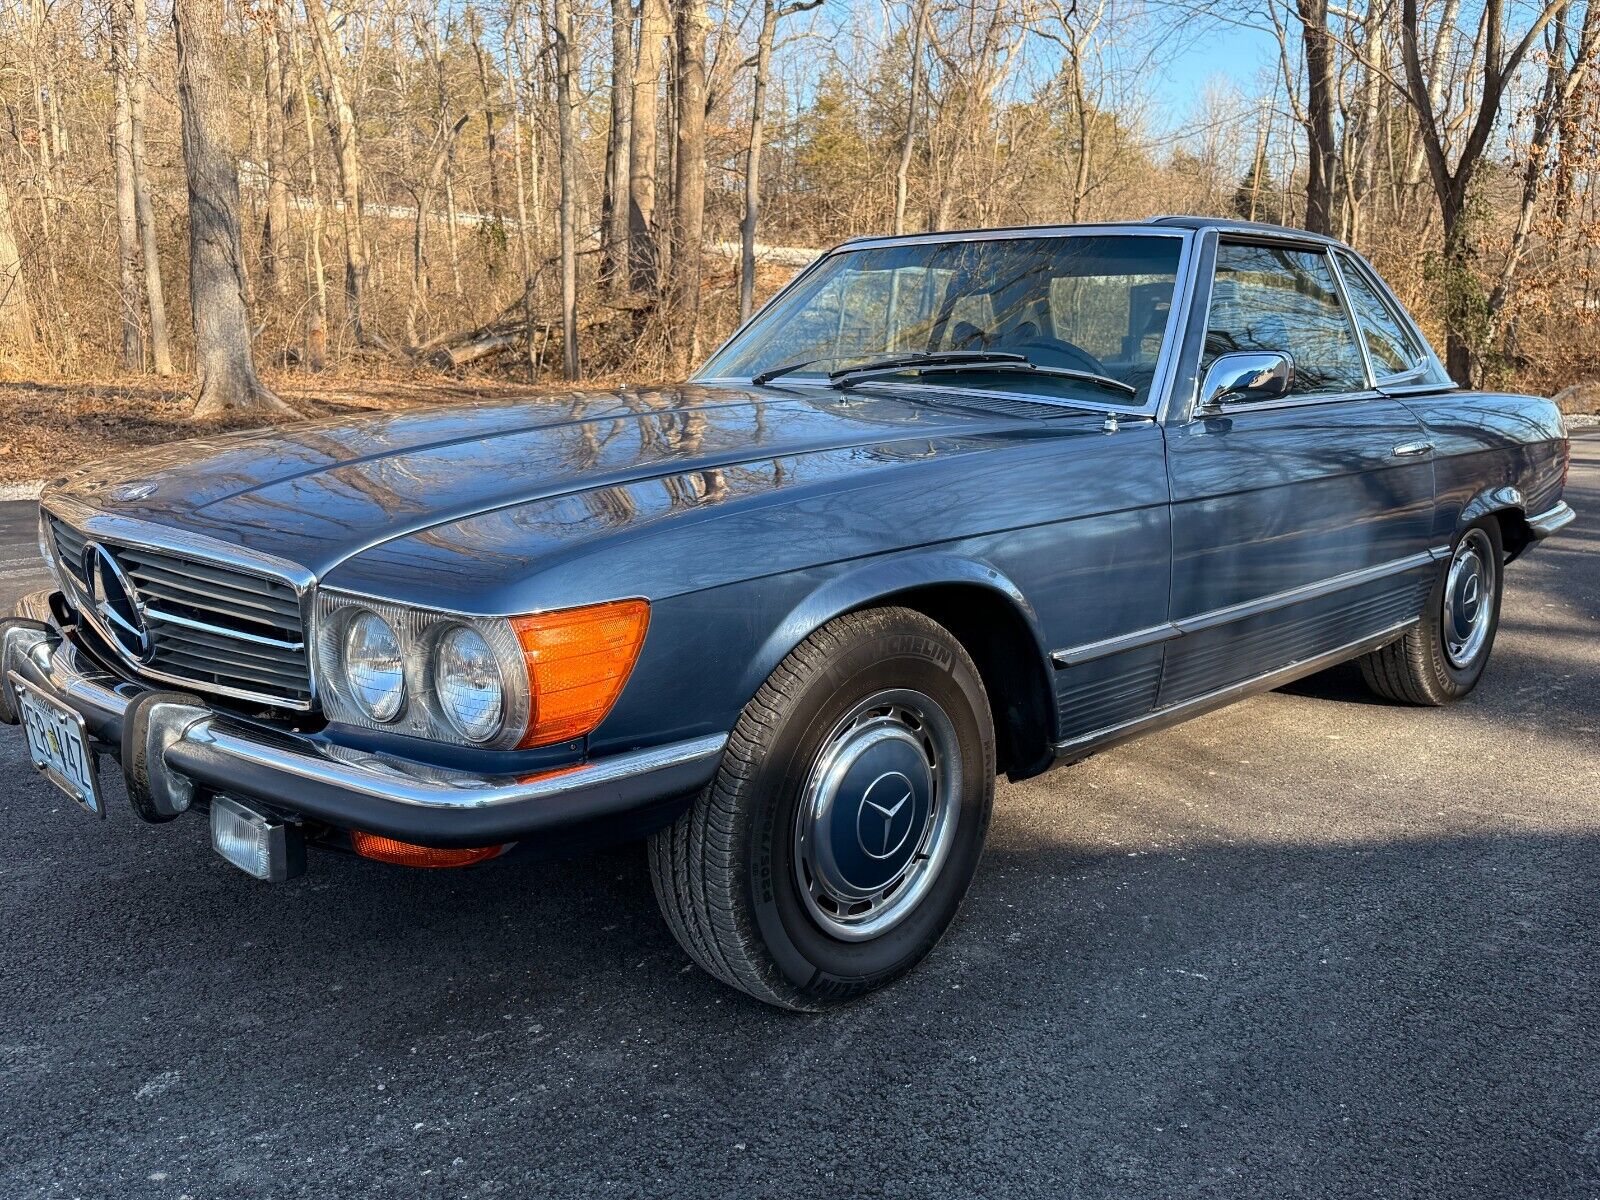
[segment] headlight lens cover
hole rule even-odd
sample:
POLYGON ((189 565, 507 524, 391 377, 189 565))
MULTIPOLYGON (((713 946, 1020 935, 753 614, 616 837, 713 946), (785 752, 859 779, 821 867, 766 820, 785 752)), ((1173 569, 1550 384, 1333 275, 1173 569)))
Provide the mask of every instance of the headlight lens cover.
POLYGON ((343 643, 342 666, 350 697, 367 717, 381 723, 392 722, 399 713, 405 698, 405 674, 399 637, 387 621, 371 610, 358 610, 347 622, 343 643))
POLYGON ((485 638, 476 629, 458 624, 440 636, 434 653, 432 678, 435 697, 442 712, 457 732, 475 744, 488 741, 500 730, 505 704, 505 687, 497 657, 485 638))
POLYGON ((648 601, 628 599, 525 615, 480 616, 414 607, 332 588, 319 588, 313 625, 314 669, 319 701, 329 722, 415 737, 502 750, 526 749, 585 737, 601 724, 619 697, 641 650, 650 618, 648 601))

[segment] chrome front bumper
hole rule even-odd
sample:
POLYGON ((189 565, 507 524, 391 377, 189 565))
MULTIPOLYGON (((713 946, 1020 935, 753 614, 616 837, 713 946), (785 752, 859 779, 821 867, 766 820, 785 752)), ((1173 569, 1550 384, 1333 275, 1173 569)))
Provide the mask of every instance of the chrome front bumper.
POLYGON ((158 821, 185 811, 197 796, 220 794, 256 801, 281 814, 438 847, 481 846, 527 839, 531 835, 620 819, 692 795, 715 775, 727 737, 719 734, 631 751, 531 776, 490 775, 437 767, 260 728, 171 693, 156 692, 105 673, 46 620, 48 605, 32 595, 17 606, 19 619, 0 624, 0 720, 17 721, 13 672, 80 714, 91 737, 120 761, 136 809, 158 821))

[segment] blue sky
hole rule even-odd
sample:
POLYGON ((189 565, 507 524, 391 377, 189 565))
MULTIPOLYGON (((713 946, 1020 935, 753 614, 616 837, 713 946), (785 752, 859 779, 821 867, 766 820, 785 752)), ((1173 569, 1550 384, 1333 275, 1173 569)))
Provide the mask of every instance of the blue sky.
POLYGON ((1155 94, 1180 122, 1194 100, 1214 77, 1226 77, 1243 90, 1253 90, 1262 71, 1276 68, 1277 44, 1272 32, 1214 20, 1195 22, 1178 37, 1176 53, 1162 63, 1155 85, 1155 94))

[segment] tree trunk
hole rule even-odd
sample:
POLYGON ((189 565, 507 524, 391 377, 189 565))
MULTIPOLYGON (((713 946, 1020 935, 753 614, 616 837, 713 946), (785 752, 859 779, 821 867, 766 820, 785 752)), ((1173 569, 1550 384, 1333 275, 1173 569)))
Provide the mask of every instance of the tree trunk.
POLYGON ((118 290, 121 337, 119 365, 122 370, 132 372, 143 371, 142 302, 139 274, 139 234, 133 175, 131 94, 129 81, 128 50, 131 41, 127 0, 112 0, 110 7, 110 50, 114 91, 112 145, 117 233, 118 290))
POLYGON ((918 0, 915 11, 905 124, 896 173, 895 203, 892 233, 899 235, 904 233, 908 188, 909 170, 915 144, 917 107, 922 80, 924 38, 929 0, 918 0))
POLYGON ((10 196, 5 175, 0 171, 0 340, 14 348, 27 349, 33 347, 34 335, 27 289, 22 271, 22 263, 12 218, 10 196))
POLYGON ((577 184, 578 137, 573 110, 574 76, 578 51, 576 45, 576 21, 570 7, 570 0, 553 0, 555 76, 558 141, 559 177, 558 227, 561 299, 563 318, 563 379, 576 380, 580 373, 577 334, 577 297, 575 207, 577 184))
POLYGON ((764 116, 767 82, 778 15, 776 0, 764 0, 752 81, 752 114, 747 150, 747 164, 744 193, 744 211, 741 227, 740 322, 747 321, 753 311, 756 262, 755 248, 760 204, 760 173, 764 136, 764 116))
POLYGON ((677 41, 677 93, 676 162, 672 229, 669 342, 674 369, 679 376, 686 375, 696 353, 700 306, 706 164, 705 128, 707 0, 674 0, 677 41))
POLYGON ((610 117, 607 146, 605 183, 602 202, 601 279, 614 293, 626 276, 629 212, 628 200, 630 173, 631 113, 631 79, 633 67, 632 0, 612 0, 612 47, 610 117))
POLYGON ((1463 387, 1474 386, 1477 374, 1474 347, 1481 339, 1476 334, 1482 313, 1481 292, 1472 269, 1472 263, 1475 256, 1464 192, 1441 199, 1441 212, 1446 320, 1447 328, 1445 364, 1450 377, 1463 387))
MULTIPOLYGON (((516 35, 514 24, 508 24, 505 30, 504 50, 508 71, 512 69, 513 62, 517 63, 512 82, 511 122, 518 236, 522 266, 523 283, 521 300, 524 316, 525 355, 531 380, 537 381, 540 370, 540 355, 536 340, 537 334, 533 315, 535 276, 532 247, 530 243, 528 203, 524 175, 521 135, 522 82, 528 78, 528 64, 516 35), (513 57, 513 39, 517 40, 518 53, 513 57)), ((537 131, 530 129, 530 141, 537 141, 537 131)))
POLYGON ((160 377, 174 375, 161 269, 146 164, 144 134, 147 85, 148 52, 146 0, 133 0, 133 32, 130 89, 132 166, 136 211, 140 230, 153 371, 160 377))
POLYGON ((175 0, 173 17, 177 51, 177 73, 182 145, 188 185, 190 248, 190 293, 199 373, 195 417, 207 417, 245 410, 291 412, 258 379, 252 359, 249 320, 245 304, 238 208, 237 169, 225 132, 216 122, 230 107, 223 39, 223 0, 175 0))
POLYGON ((341 51, 329 24, 321 0, 304 0, 307 17, 316 43, 322 75, 327 126, 333 146, 342 203, 346 250, 345 293, 356 345, 378 344, 365 322, 364 304, 370 269, 361 216, 362 169, 356 121, 345 91, 341 51))
POLYGON ((290 31, 298 79, 300 110, 306 150, 308 192, 311 211, 311 228, 305 241, 306 251, 307 290, 310 294, 311 310, 307 318, 303 362, 309 371, 321 371, 325 365, 328 310, 326 272, 322 252, 324 216, 316 152, 316 139, 310 105, 310 73, 305 58, 303 39, 290 31))
MULTIPOLYGON (((1558 128, 1557 154, 1554 170, 1554 211, 1559 226, 1564 230, 1570 217, 1576 193, 1576 181, 1580 163, 1586 156, 1583 140, 1583 132, 1589 120, 1590 109, 1575 85, 1569 85, 1566 99, 1562 106, 1558 128)), ((1600 0, 1590 0, 1585 9, 1585 15, 1578 42, 1578 56, 1571 74, 1588 73, 1594 60, 1593 48, 1600 39, 1600 0)))
POLYGON ((1302 44, 1307 76, 1307 139, 1308 161, 1305 227, 1311 231, 1331 236, 1335 233, 1336 210, 1335 191, 1339 156, 1335 125, 1336 86, 1333 44, 1327 26, 1328 0, 1296 0, 1302 27, 1302 44))
POLYGON ((487 163, 490 191, 490 213, 497 220, 504 214, 499 170, 497 135, 495 117, 496 104, 488 73, 488 66, 481 42, 481 29, 478 17, 469 11, 467 19, 470 40, 474 55, 483 106, 487 163))
POLYGON ((667 32, 666 0, 640 0, 640 33, 632 85, 632 109, 630 127, 628 209, 629 283, 633 291, 653 294, 660 286, 660 258, 655 229, 658 101, 663 45, 667 32))
POLYGON ((292 90, 288 85, 283 6, 274 8, 272 26, 263 31, 265 54, 265 136, 267 188, 266 216, 262 231, 262 271, 274 292, 281 297, 286 295, 288 279, 285 267, 289 224, 287 144, 287 126, 292 114, 292 90))

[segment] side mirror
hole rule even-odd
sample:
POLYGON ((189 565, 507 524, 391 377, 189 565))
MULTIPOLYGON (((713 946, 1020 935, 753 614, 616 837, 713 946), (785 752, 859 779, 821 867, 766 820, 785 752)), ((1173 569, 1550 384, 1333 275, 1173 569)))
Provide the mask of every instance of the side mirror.
POLYGON ((1225 399, 1262 400, 1286 396, 1292 391, 1296 379, 1292 356, 1287 354, 1268 352, 1237 352, 1222 355, 1213 362, 1206 373, 1200 393, 1199 411, 1216 411, 1225 399))

